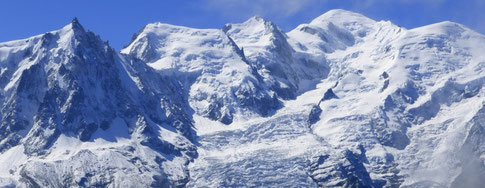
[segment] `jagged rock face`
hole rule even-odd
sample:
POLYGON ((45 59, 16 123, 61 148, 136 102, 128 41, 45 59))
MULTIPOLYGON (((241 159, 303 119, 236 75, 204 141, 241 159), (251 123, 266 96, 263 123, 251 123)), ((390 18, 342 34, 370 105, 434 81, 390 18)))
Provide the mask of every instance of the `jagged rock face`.
POLYGON ((231 124, 235 118, 242 116, 251 117, 255 115, 264 116, 270 115, 276 109, 280 107, 278 98, 263 81, 261 76, 256 68, 250 65, 243 53, 233 40, 226 35, 221 30, 209 29, 195 29, 158 23, 147 25, 130 45, 121 52, 146 61, 148 65, 159 71, 163 75, 169 75, 177 78, 187 86, 189 101, 196 114, 227 124, 231 124))
MULTIPOLYGON (((186 160, 197 155, 193 147, 192 122, 182 87, 176 80, 159 75, 141 61, 124 57, 115 52, 97 36, 85 30, 75 19, 74 22, 59 30, 28 39, 0 44, 0 50, 7 55, 0 60, 2 68, 1 78, 2 82, 1 113, 2 120, 0 124, 1 136, 0 148, 3 153, 10 149, 28 157, 48 158, 53 155, 58 155, 57 147, 65 147, 63 140, 68 137, 80 142, 95 143, 97 139, 107 140, 101 135, 108 134, 112 138, 122 137, 126 139, 133 139, 134 144, 138 142, 138 149, 144 145, 159 153, 161 159, 165 159, 169 155, 180 157, 186 160), (170 142, 160 136, 160 132, 178 132, 180 141, 170 142)), ((61 160, 62 166, 54 165, 53 163, 36 161, 28 162, 18 170, 11 169, 12 176, 16 172, 28 186, 68 186, 81 185, 101 187, 108 186, 120 181, 115 171, 104 171, 110 168, 121 168, 115 164, 111 167, 105 166, 101 163, 93 163, 101 158, 89 150, 85 150, 89 155, 74 154, 71 158, 61 160), (87 168, 71 166, 92 162, 95 167, 87 168), (86 173, 86 177, 79 179, 81 173, 86 173), (46 170, 49 175, 52 179, 46 179, 46 170), (59 171, 61 167, 69 170, 59 171)), ((114 147, 109 149, 114 155, 113 159, 128 163, 132 160, 119 149, 114 147)), ((149 158, 141 158, 147 164, 161 164, 148 170, 159 175, 162 163, 149 158)), ((127 174, 135 173, 145 165, 137 165, 137 168, 128 169, 127 174)), ((170 175, 161 174, 159 180, 169 182, 170 175)), ((146 174, 138 179, 152 180, 151 175, 146 174)), ((135 155, 130 157, 139 158, 135 155)))
POLYGON ((344 151, 343 154, 335 156, 325 155, 317 156, 311 159, 309 169, 310 175, 314 181, 318 183, 319 186, 324 187, 380 187, 384 182, 380 181, 373 182, 368 173, 364 165, 366 158, 364 149, 361 146, 360 153, 355 153, 349 150, 344 151), (328 160, 330 157, 336 158, 338 159, 328 160), (337 164, 334 160, 340 161, 337 164))
POLYGON ((375 21, 359 14, 341 10, 333 10, 285 34, 274 24, 256 16, 241 24, 227 24, 221 29, 195 29, 158 23, 147 25, 119 55, 91 32, 85 31, 76 21, 60 30, 23 40, 0 43, 0 163, 0 185, 27 187, 107 187, 111 186, 172 187, 242 187, 247 186, 282 187, 475 187, 483 184, 484 166, 484 84, 485 58, 482 47, 485 37, 459 24, 445 22, 408 30, 384 21, 375 21))

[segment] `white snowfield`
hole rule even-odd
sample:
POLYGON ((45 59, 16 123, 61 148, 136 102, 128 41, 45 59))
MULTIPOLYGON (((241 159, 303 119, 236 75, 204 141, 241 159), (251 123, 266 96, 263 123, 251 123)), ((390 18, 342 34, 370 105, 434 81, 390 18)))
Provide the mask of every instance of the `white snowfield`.
POLYGON ((457 23, 443 22, 413 29, 406 29, 385 21, 375 21, 357 13, 341 10, 332 10, 284 34, 275 24, 256 16, 241 24, 227 24, 221 29, 196 29, 159 23, 148 24, 126 48, 117 53, 93 34, 84 30, 77 20, 60 30, 22 40, 0 43, 0 118, 0 186, 7 187, 329 187, 481 187, 485 182, 485 112, 485 36, 457 23))

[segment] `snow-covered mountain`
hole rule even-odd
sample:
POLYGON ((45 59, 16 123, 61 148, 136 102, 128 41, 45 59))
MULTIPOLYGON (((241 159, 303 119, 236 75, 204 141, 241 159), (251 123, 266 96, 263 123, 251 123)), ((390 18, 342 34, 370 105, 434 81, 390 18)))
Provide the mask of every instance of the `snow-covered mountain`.
POLYGON ((181 81, 188 91, 188 100, 196 114, 227 124, 231 124, 235 118, 251 117, 255 114, 265 116, 269 115, 280 106, 280 102, 276 95, 265 85, 257 71, 253 69, 244 57, 243 51, 235 44, 233 40, 220 30, 214 29, 195 29, 159 23, 147 25, 138 35, 136 39, 126 48, 121 52, 142 60, 162 75, 166 75, 181 81))
POLYGON ((0 181, 5 185, 20 185, 29 187, 100 186, 115 185, 119 186, 182 185, 188 181, 188 175, 184 164, 197 156, 192 129, 193 124, 190 118, 190 112, 182 86, 177 80, 158 74, 139 60, 127 58, 115 52, 97 36, 90 32, 84 30, 77 20, 59 30, 30 38, 0 44, 1 88, 1 132, 0 181))
POLYGON ((84 29, 76 19, 64 28, 22 40, 0 43, 0 186, 37 187, 305 187, 476 187, 484 183, 485 169, 485 92, 485 56, 483 47, 485 37, 457 23, 445 22, 408 30, 386 21, 375 21, 359 14, 343 10, 332 10, 286 33, 271 22, 257 16, 239 24, 227 24, 220 29, 197 29, 158 23, 148 24, 137 34, 129 45, 118 53, 93 33, 84 29))

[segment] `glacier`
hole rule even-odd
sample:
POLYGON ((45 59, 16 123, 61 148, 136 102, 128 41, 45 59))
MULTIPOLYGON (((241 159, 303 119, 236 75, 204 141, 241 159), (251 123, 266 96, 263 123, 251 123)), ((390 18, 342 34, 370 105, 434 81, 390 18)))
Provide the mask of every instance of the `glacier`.
POLYGON ((229 23, 218 29, 199 29, 160 23, 151 23, 142 28, 125 48, 117 52, 93 32, 85 30, 76 18, 62 29, 25 39, 0 43, 0 187, 479 187, 485 174, 485 78, 485 36, 457 23, 447 21, 412 29, 403 28, 388 21, 376 21, 357 13, 336 9, 328 12, 285 33, 275 23, 256 16, 242 23, 229 23))

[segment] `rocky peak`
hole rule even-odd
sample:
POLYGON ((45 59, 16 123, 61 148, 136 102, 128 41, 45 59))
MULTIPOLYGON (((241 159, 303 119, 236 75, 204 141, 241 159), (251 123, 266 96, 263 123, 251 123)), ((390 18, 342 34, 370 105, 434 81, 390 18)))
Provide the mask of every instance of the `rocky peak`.
POLYGON ((75 30, 80 30, 84 31, 84 29, 82 25, 80 24, 79 20, 75 17, 71 22, 72 29, 75 30))

